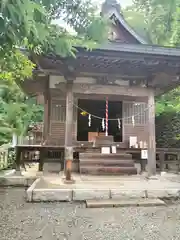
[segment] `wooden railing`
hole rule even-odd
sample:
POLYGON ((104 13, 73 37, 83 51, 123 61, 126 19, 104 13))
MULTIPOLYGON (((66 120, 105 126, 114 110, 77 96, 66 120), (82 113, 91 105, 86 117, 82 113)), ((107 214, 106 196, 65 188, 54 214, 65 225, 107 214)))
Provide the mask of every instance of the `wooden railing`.
POLYGON ((171 168, 173 164, 175 168, 178 173, 180 170, 180 148, 157 148, 156 154, 157 156, 157 168, 162 172, 166 170, 170 170, 170 168, 171 168))
POLYGON ((12 166, 15 160, 15 158, 14 151, 12 149, 4 150, 0 149, 0 170, 7 169, 7 168, 12 166))
MULTIPOLYGON (((47 161, 53 162, 53 160, 58 160, 59 158, 59 161, 63 162, 64 160, 63 153, 64 155, 64 150, 63 146, 61 146, 51 149, 47 147, 43 146, 28 146, 30 147, 25 146, 25 147, 21 145, 20 150, 21 148, 21 158, 20 162, 17 158, 17 163, 15 164, 23 164, 27 163, 36 162, 40 164, 41 165, 40 169, 42 169, 43 168, 44 158, 46 162, 47 161)), ((180 148, 178 149, 174 148, 157 148, 156 157, 157 155, 157 170, 162 172, 163 171, 171 170, 172 166, 174 166, 174 167, 173 171, 178 172, 180 172, 180 148)), ((144 171, 145 169, 145 165, 147 164, 147 160, 142 160, 141 157, 140 149, 127 149, 127 152, 131 153, 134 155, 134 159, 138 161, 141 165, 141 170, 144 171)), ((85 147, 76 147, 76 151, 79 152, 83 152, 87 150, 85 147)), ((93 147, 92 151, 96 150, 93 147)))
POLYGON ((28 146, 39 145, 42 143, 42 137, 40 137, 32 136, 34 137, 28 136, 24 137, 19 137, 18 140, 18 145, 23 145, 27 146, 28 144, 28 146))

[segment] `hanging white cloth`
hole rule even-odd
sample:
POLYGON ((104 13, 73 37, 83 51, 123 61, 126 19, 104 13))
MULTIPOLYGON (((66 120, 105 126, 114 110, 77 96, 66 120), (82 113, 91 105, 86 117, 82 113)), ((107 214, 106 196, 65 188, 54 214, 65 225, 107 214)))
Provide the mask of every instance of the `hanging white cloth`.
POLYGON ((105 129, 105 119, 103 117, 102 122, 102 128, 104 132, 105 129))
POLYGON ((135 118, 136 117, 132 116, 132 120, 133 128, 135 125, 135 118))
POLYGON ((121 129, 121 122, 119 118, 118 121, 118 128, 121 129))
POLYGON ((91 127, 91 114, 89 114, 88 119, 88 126, 91 127))

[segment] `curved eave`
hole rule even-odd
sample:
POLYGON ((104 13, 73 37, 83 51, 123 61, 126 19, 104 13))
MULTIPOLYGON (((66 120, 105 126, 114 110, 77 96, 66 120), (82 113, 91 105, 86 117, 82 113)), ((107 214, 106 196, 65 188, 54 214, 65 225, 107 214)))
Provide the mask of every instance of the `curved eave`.
MULTIPOLYGON (((98 47, 94 50, 107 51, 113 51, 117 54, 121 52, 128 53, 136 53, 153 55, 158 56, 165 56, 180 57, 180 48, 167 47, 163 47, 154 45, 144 45, 130 44, 126 44, 115 42, 110 42, 103 44, 98 47)), ((81 48, 77 48, 78 50, 83 49, 81 48)))
POLYGON ((112 9, 111 11, 110 9, 106 15, 110 20, 113 16, 114 15, 121 25, 140 43, 143 44, 148 44, 145 40, 136 33, 133 28, 129 26, 129 25, 121 14, 119 12, 118 13, 116 9, 112 9))

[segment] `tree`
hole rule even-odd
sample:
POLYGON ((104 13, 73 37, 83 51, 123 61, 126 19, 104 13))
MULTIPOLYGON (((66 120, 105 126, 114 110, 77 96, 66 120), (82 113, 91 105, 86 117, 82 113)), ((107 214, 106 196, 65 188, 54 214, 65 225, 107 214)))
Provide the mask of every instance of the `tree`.
POLYGON ((16 132, 20 134, 24 133, 30 121, 35 121, 34 115, 40 115, 37 117, 41 118, 42 114, 41 108, 37 107, 30 100, 26 101, 20 90, 15 84, 16 81, 21 81, 32 76, 32 71, 35 66, 21 50, 21 48, 25 48, 34 55, 43 53, 58 54, 64 57, 70 55, 75 56, 75 50, 74 46, 79 45, 91 48, 104 39, 107 32, 105 29, 106 25, 106 20, 95 15, 95 8, 89 0, 47 0, 0 0, 0 7, 1 11, 0 16, 0 100, 0 139, 6 139, 7 141, 11 138, 12 132, 16 132), (61 26, 51 23, 57 19, 66 24, 73 29, 75 34, 69 33, 62 23, 61 26))
POLYGON ((133 4, 132 6, 128 6, 127 8, 123 10, 123 15, 125 19, 132 28, 142 37, 148 41, 146 42, 151 42, 149 31, 146 19, 144 15, 141 11, 135 11, 135 7, 133 4))
POLYGON ((12 1, 2 0, 0 3, 1 14, 0 15, 0 68, 1 72, 0 76, 0 80, 22 80, 27 77, 31 77, 32 71, 34 65, 29 61, 27 56, 23 55, 20 51, 17 50, 17 47, 24 47, 35 54, 46 53, 54 53, 62 56, 73 55, 75 51, 74 46, 79 45, 91 48, 95 44, 103 40, 107 31, 104 31, 106 24, 105 20, 95 15, 95 9, 91 3, 91 1, 86 0, 80 1, 82 0, 49 0, 51 1, 43 0, 10 0, 12 1), (76 34, 70 34, 65 27, 52 24, 52 21, 58 18, 73 28, 76 34))
POLYGON ((22 135, 26 134, 28 126, 33 122, 40 122, 42 121, 43 111, 43 107, 39 105, 36 105, 35 99, 31 98, 27 98, 21 91, 15 83, 9 83, 8 86, 6 82, 6 85, 1 85, 0 88, 0 144, 8 142, 12 139, 12 135, 14 134, 18 135, 22 135))
POLYGON ((156 114, 157 116, 161 115, 161 114, 166 112, 167 114, 170 113, 180 113, 180 87, 177 88, 157 98, 156 105, 156 114))
POLYGON ((91 41, 101 41, 105 33, 103 28, 104 24, 104 20, 102 18, 95 16, 95 10, 92 5, 88 0, 83 1, 79 0, 69 1, 71 0, 49 0, 51 1, 43 0, 12 0, 10 1, 2 0, 0 4, 1 11, 0 20, 0 28, 1 36, 0 34, 1 53, 7 52, 4 49, 12 50, 14 47, 21 46, 27 47, 28 49, 32 50, 36 53, 47 52, 52 52, 64 56, 64 55, 72 54, 73 46, 80 43, 88 46, 87 42, 91 41), (57 19, 58 18, 66 23, 75 30, 76 36, 69 34, 65 28, 52 24, 52 20, 57 19))
MULTIPOLYGON (((161 45, 165 45, 178 46, 180 42, 180 28, 179 23, 180 11, 179 0, 168 1, 166 0, 134 0, 135 4, 129 8, 129 7, 125 10, 125 14, 126 19, 130 24, 130 25, 134 27, 136 31, 140 33, 144 27, 146 31, 150 41, 155 44, 157 43, 161 45), (136 9, 136 11, 133 10, 136 9)), ((156 99, 156 114, 159 115, 165 112, 169 113, 170 112, 180 112, 180 88, 171 91, 161 96, 156 99)))
MULTIPOLYGON (((180 44, 180 27, 179 23, 180 15, 180 0, 170 0, 172 1, 164 0, 134 0, 136 8, 147 17, 148 30, 151 36, 152 42, 156 44, 172 46, 178 47, 180 44)), ((180 110, 180 87, 179 87, 161 96, 156 99, 156 111, 157 119, 156 117, 157 131, 157 143, 160 147, 164 146, 169 147, 178 147, 180 142, 180 132, 179 128, 180 120, 179 122, 180 110)))
POLYGON ((180 45, 180 28, 179 24, 180 14, 180 1, 177 1, 176 6, 176 10, 173 17, 172 26, 172 33, 170 41, 171 45, 174 46, 179 47, 180 45))
POLYGON ((170 0, 172 1, 166 0, 134 0, 135 6, 136 7, 138 11, 142 12, 146 18, 147 23, 149 32, 153 43, 155 44, 166 45, 171 45, 171 38, 173 30, 173 24, 174 16, 176 13, 177 9, 177 5, 179 1, 180 0, 170 0))

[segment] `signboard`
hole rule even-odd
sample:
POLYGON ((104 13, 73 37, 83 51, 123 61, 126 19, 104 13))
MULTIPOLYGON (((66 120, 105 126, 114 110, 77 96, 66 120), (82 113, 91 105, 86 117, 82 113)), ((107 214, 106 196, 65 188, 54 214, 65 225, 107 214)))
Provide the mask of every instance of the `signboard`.
POLYGON ((112 154, 116 154, 117 152, 116 146, 112 146, 112 154))
POLYGON ((101 149, 101 153, 104 154, 110 154, 110 147, 102 147, 101 149))
POLYGON ((130 146, 128 147, 132 148, 135 148, 137 144, 137 137, 135 136, 130 136, 129 141, 130 146))
POLYGON ((141 159, 148 159, 148 150, 141 150, 141 159))

